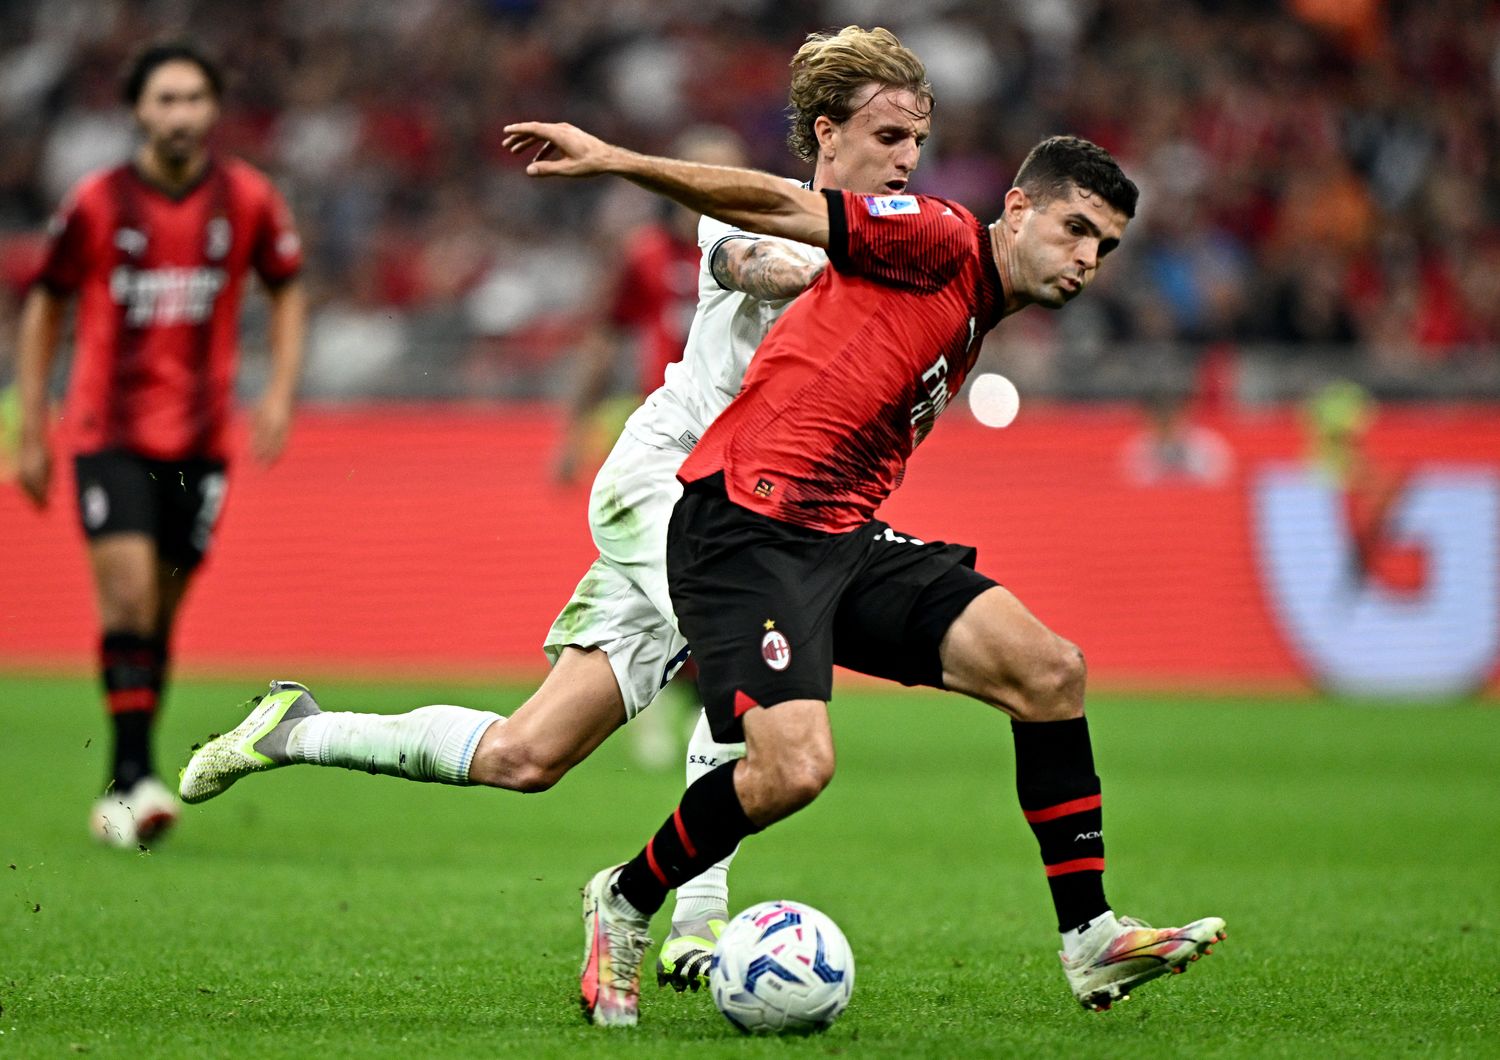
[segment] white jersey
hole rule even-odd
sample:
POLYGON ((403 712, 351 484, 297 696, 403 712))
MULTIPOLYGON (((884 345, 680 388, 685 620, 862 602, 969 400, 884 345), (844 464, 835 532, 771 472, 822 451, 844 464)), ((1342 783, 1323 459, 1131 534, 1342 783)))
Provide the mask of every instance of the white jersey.
MULTIPOLYGON (((644 443, 690 451, 704 431, 738 393, 755 350, 792 299, 765 301, 722 287, 712 273, 711 260, 721 244, 733 239, 776 239, 736 228, 705 216, 699 223, 698 242, 701 250, 698 303, 681 360, 666 367, 665 381, 629 418, 624 428, 644 443)), ((828 261, 825 250, 788 240, 776 240, 811 264, 820 265, 828 261)))
MULTIPOLYGON (((737 395, 755 350, 792 299, 767 302, 721 287, 709 268, 715 250, 729 239, 768 239, 705 217, 700 223, 699 301, 681 360, 668 366, 664 383, 628 419, 625 430, 596 476, 589 503, 589 527, 600 554, 549 631, 543 649, 554 664, 567 646, 604 649, 619 686, 628 720, 650 703, 689 654, 673 615, 666 568, 667 527, 681 488, 675 476, 683 460, 709 425, 737 395)), ((789 241, 777 240, 813 265, 827 262, 824 250, 789 241)))

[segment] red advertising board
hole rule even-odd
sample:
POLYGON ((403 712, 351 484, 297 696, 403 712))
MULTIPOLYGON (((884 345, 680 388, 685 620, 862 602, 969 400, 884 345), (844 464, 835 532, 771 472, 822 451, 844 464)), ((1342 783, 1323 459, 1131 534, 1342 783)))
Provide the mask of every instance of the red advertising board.
MULTIPOLYGON (((1348 690, 1428 695, 1495 685, 1500 621, 1500 416, 1481 406, 1385 409, 1366 440, 1370 458, 1402 479, 1380 536, 1363 551, 1350 529, 1348 498, 1309 468, 1295 411, 1240 414, 1203 423, 1218 458, 1200 480, 1143 477, 1131 455, 1144 423, 1131 407, 1033 407, 1007 429, 990 431, 955 409, 920 449, 882 517, 915 536, 976 544, 982 568, 1015 591, 1050 627, 1084 647, 1095 686, 1224 689, 1328 685, 1348 690), (1383 555, 1407 574, 1389 578, 1383 555)), ((245 672, 512 674, 540 671, 542 636, 594 555, 585 522, 587 486, 559 487, 548 479, 560 423, 550 408, 399 406, 304 410, 287 457, 271 471, 240 461, 213 553, 185 609, 175 653, 187 669, 245 672)), ((69 474, 62 473, 49 511, 38 516, 11 487, 0 487, 0 667, 91 667, 96 629, 69 474)))

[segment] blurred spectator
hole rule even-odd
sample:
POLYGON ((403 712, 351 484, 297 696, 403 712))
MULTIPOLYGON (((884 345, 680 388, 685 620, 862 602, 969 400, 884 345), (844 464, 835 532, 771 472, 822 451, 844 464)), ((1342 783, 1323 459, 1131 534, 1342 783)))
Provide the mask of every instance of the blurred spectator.
MULTIPOLYGON (((523 115, 565 118, 644 151, 664 151, 681 129, 704 122, 730 126, 746 142, 750 164, 784 171, 784 57, 807 32, 853 21, 891 26, 928 61, 943 115, 915 188, 994 213, 1020 157, 1040 136, 1068 130, 1097 140, 1119 155, 1144 189, 1139 218, 1111 272, 1126 274, 1097 309, 1018 329, 998 339, 1032 382, 1073 394, 1109 391, 1111 366, 1165 343, 1232 359, 1272 343, 1283 366, 1320 353, 1345 370, 1415 388, 1439 369, 1500 390, 1500 251, 1500 16, 1481 0, 1286 0, 1281 4, 1074 0, 949 0, 936 4, 841 0, 787 6, 759 0, 435 0, 254 5, 212 0, 147 5, 20 0, 0 6, 0 242, 35 235, 65 189, 86 170, 115 162, 129 151, 131 126, 112 98, 117 65, 144 36, 187 32, 221 55, 232 72, 218 143, 270 170, 296 209, 308 243, 307 281, 331 322, 381 317, 403 341, 439 343, 464 370, 441 374, 409 370, 430 354, 398 349, 396 378, 443 393, 562 394, 570 385, 567 344, 592 325, 605 270, 575 263, 610 243, 619 199, 596 187, 531 187, 499 145, 503 123, 523 115)), ((324 381, 354 393, 390 388, 367 360, 324 381)))
POLYGON ((1128 441, 1122 455, 1123 470, 1128 480, 1137 486, 1219 486, 1227 481, 1234 468, 1234 456, 1226 440, 1216 431, 1191 421, 1186 391, 1162 388, 1143 403, 1147 426, 1128 441))

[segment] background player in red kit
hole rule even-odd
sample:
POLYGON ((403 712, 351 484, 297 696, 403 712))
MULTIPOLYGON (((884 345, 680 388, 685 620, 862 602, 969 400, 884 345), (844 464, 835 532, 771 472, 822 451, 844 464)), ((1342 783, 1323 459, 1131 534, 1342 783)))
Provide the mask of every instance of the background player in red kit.
POLYGON ((285 446, 301 357, 306 307, 299 283, 300 245, 287 209, 270 182, 248 164, 210 154, 204 142, 218 115, 221 78, 213 64, 187 43, 153 45, 140 53, 127 73, 123 90, 146 139, 130 162, 82 180, 54 219, 47 259, 22 313, 18 379, 22 405, 18 477, 24 491, 38 507, 46 505, 53 470, 48 441, 47 384, 67 299, 79 296, 75 354, 62 431, 75 460, 78 499, 101 617, 100 667, 114 729, 111 783, 94 808, 90 827, 100 839, 126 848, 150 841, 177 818, 176 798, 154 777, 150 741, 167 668, 173 619, 209 541, 224 501, 230 398, 236 367, 238 311, 247 270, 254 269, 270 291, 271 375, 252 422, 251 450, 260 461, 273 462, 285 446))
MULTIPOLYGON (((899 534, 872 517, 904 473, 906 460, 963 383, 985 334, 1005 316, 1034 303, 1058 309, 1086 286, 1133 216, 1138 192, 1105 150, 1073 137, 1054 137, 1037 146, 1021 166, 998 221, 986 226, 959 204, 922 196, 812 192, 758 173, 651 158, 616 148, 567 125, 523 123, 506 127, 512 151, 543 148, 527 168, 532 176, 616 174, 730 224, 827 248, 830 264, 761 342, 736 400, 710 425, 678 473, 684 487, 668 532, 668 576, 674 611, 700 666, 700 688, 715 740, 746 739, 746 757, 703 775, 634 859, 596 874, 584 891, 585 954, 580 994, 586 1016, 599 1025, 635 1024, 646 927, 669 890, 696 875, 745 837, 808 805, 833 777, 834 751, 827 710, 834 663, 893 680, 960 691, 1011 714, 1020 805, 1038 840, 1061 932, 1063 970, 1081 1005, 1101 1010, 1149 978, 1184 968, 1223 934, 1219 917, 1161 931, 1112 912, 1104 896, 1101 800, 1084 711, 1084 665, 1078 648, 1050 631, 1007 590, 972 569, 974 550, 899 534)), ((896 101, 916 121, 914 101, 896 101)))

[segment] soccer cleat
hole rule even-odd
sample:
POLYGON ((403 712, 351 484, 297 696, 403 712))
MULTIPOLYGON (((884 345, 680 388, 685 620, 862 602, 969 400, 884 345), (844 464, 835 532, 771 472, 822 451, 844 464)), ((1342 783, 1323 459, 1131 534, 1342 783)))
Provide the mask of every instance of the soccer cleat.
POLYGON ((653 942, 645 933, 646 922, 623 915, 611 905, 611 883, 620 866, 614 866, 598 872, 583 889, 582 917, 585 929, 585 956, 580 975, 580 1003, 585 1018, 598 1026, 632 1026, 637 1023, 640 973, 644 955, 653 942))
POLYGON ((679 993, 688 990, 696 991, 708 983, 708 975, 716 943, 725 928, 727 916, 697 921, 681 932, 675 924, 659 952, 656 963, 657 982, 659 987, 670 985, 679 993))
POLYGON ((102 842, 124 849, 134 849, 145 846, 162 837, 176 823, 180 807, 169 789, 153 776, 145 776, 125 793, 110 791, 94 803, 90 823, 91 832, 102 842))
POLYGON ((1104 929, 1092 943, 1085 937, 1085 949, 1071 960, 1064 954, 1059 953, 1069 985, 1083 1008, 1095 1011, 1105 1011, 1116 1001, 1128 999, 1131 989, 1164 974, 1184 972, 1188 964, 1211 952, 1210 946, 1226 937, 1225 922, 1217 917, 1203 918, 1180 928, 1155 929, 1135 918, 1120 917, 1114 930, 1104 929))
POLYGON ((186 803, 200 803, 220 794, 242 777, 252 773, 291 764, 287 751, 288 738, 296 722, 321 712, 309 690, 301 684, 287 681, 271 681, 269 692, 250 701, 253 708, 244 720, 228 732, 214 738, 196 750, 180 774, 179 793, 186 803))

